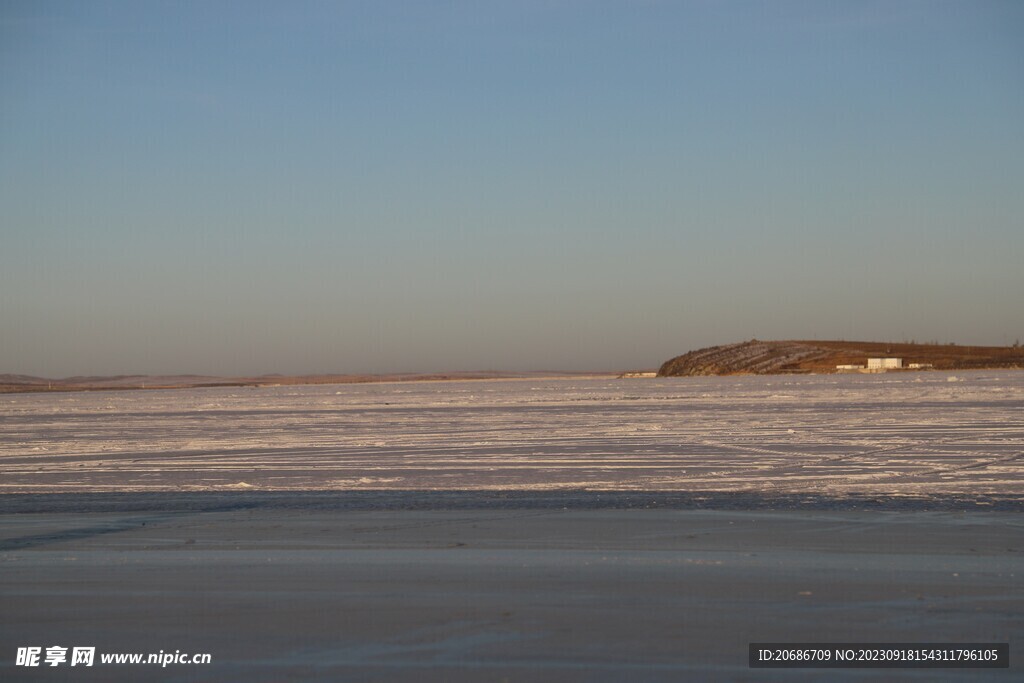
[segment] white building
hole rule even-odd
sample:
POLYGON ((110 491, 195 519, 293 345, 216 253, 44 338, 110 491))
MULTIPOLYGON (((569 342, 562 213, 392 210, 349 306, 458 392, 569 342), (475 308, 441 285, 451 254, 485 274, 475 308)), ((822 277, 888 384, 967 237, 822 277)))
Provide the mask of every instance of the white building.
POLYGON ((868 358, 867 363, 867 370, 873 370, 900 369, 903 367, 902 358, 868 358))

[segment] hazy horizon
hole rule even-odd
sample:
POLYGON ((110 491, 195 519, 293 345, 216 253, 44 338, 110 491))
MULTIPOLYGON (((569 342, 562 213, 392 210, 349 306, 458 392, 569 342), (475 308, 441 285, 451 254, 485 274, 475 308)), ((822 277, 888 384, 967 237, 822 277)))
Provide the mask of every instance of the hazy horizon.
MULTIPOLYGON (((612 375, 625 372, 656 371, 669 357, 648 366, 610 367, 574 369, 552 368, 535 368, 512 370, 497 368, 471 368, 454 370, 441 368, 415 370, 365 371, 317 370, 306 372, 283 373, 272 370, 246 373, 201 373, 188 371, 157 373, 112 373, 99 375, 78 373, 70 375, 52 376, 37 376, 26 373, 0 371, 0 375, 23 376, 46 380, 63 380, 85 378, 147 377, 155 379, 196 376, 222 379, 271 378, 350 376, 379 376, 386 382, 389 377, 451 375, 456 379, 461 376, 478 374, 483 375, 520 375, 524 377, 548 374, 558 376, 612 375)), ((765 341, 837 341, 873 343, 909 344, 913 343, 925 345, 935 344, 943 347, 952 346, 968 348, 982 348, 999 345, 974 344, 968 345, 955 342, 940 342, 936 340, 807 340, 760 340, 765 341)), ((695 348, 682 350, 672 357, 682 355, 690 351, 700 350, 695 348)), ((740 340, 716 345, 727 345, 751 340, 740 340)), ((970 371, 967 367, 958 372, 970 371)), ((1008 346, 1020 345, 1018 341, 1008 346)), ((865 352, 870 356, 878 353, 865 352)))
POLYGON ((528 2, 3 3, 0 7, 0 372, 56 378, 79 375, 194 374, 220 375, 642 369, 693 349, 751 339, 844 339, 1010 345, 1024 336, 1024 4, 1013 2, 528 2))

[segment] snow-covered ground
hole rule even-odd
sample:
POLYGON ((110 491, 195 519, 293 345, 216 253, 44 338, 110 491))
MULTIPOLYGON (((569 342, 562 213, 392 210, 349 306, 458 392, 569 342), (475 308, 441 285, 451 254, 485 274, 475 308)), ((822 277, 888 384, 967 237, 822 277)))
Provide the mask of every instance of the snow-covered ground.
POLYGON ((978 371, 962 373, 930 372, 853 375, 471 381, 10 395, 0 396, 0 492, 200 490, 416 489, 420 490, 515 489, 667 490, 889 495, 1024 494, 1024 371, 978 371))

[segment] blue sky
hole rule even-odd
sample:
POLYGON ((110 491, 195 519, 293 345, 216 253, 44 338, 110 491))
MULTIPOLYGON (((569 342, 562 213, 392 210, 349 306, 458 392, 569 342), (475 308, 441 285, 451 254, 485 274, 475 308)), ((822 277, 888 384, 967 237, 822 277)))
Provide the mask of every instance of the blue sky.
POLYGON ((836 338, 1010 344, 1024 333, 1024 3, 1015 2, 189 2, 22 2, 0 1, 0 371, 45 375, 202 372, 212 374, 643 368, 693 348, 752 338, 836 338))

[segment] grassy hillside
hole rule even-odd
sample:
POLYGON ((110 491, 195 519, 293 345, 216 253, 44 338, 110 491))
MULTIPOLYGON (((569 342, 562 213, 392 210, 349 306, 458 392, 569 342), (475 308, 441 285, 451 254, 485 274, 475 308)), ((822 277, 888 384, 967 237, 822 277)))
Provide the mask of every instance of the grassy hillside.
POLYGON ((912 363, 931 363, 936 370, 997 368, 1024 368, 1024 349, 1018 346, 1010 347, 973 346, 879 342, 799 340, 789 341, 751 341, 712 347, 689 352, 666 361, 659 370, 659 376, 795 373, 818 372, 834 372, 837 365, 854 364, 865 365, 868 357, 902 357, 905 365, 912 363))

